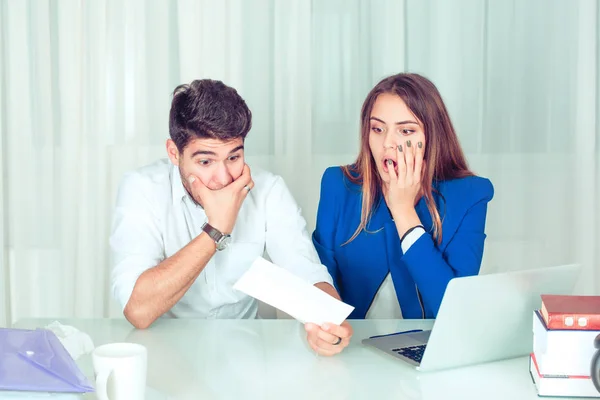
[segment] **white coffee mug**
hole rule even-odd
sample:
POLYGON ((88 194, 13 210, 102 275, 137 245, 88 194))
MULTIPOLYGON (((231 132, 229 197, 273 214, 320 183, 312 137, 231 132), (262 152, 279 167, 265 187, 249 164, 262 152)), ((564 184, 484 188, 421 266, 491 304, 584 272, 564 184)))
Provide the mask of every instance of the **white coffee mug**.
POLYGON ((141 345, 132 343, 113 343, 100 346, 95 349, 92 354, 94 368, 96 379, 96 395, 99 400, 144 400, 146 384, 147 366, 147 348, 141 345))

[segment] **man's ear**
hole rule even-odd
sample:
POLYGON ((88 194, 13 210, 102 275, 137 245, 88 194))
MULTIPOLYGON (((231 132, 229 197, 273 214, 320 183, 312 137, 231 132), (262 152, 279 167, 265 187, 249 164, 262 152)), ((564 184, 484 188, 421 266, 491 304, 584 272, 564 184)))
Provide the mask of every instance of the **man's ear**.
POLYGON ((176 145, 172 139, 167 139, 166 144, 166 148, 168 156, 172 163, 177 166, 179 165, 179 161, 182 156, 179 152, 179 151, 176 145))

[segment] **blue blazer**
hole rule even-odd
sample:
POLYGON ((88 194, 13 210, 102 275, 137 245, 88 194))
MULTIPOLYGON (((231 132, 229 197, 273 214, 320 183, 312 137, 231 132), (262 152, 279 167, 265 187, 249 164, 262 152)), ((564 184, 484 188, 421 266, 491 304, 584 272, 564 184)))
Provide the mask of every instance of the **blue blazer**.
POLYGON ((484 231, 488 201, 492 200, 494 188, 488 179, 475 176, 446 181, 433 182, 438 192, 433 194, 442 220, 442 242, 438 246, 431 236, 432 220, 423 197, 414 208, 427 232, 420 237, 404 255, 401 249, 400 239, 394 222, 382 196, 375 201, 375 208, 367 228, 368 233, 363 230, 351 243, 342 246, 354 233, 360 222, 362 199, 361 186, 353 184, 344 176, 341 167, 330 167, 324 173, 321 183, 321 193, 313 239, 322 263, 327 266, 342 300, 355 307, 349 318, 364 319, 379 288, 389 272, 392 278, 403 318, 436 318, 448 282, 453 278, 478 274, 483 254, 485 235, 484 231), (424 306, 422 310, 419 294, 424 306))

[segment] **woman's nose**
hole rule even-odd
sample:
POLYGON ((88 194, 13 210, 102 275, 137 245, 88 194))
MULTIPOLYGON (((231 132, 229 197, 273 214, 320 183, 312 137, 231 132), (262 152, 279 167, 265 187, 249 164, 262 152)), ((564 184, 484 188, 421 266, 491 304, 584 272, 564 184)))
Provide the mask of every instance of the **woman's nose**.
POLYGON ((387 132, 385 137, 384 140, 384 148, 386 149, 391 148, 389 149, 394 149, 397 145, 397 137, 392 133, 387 132))

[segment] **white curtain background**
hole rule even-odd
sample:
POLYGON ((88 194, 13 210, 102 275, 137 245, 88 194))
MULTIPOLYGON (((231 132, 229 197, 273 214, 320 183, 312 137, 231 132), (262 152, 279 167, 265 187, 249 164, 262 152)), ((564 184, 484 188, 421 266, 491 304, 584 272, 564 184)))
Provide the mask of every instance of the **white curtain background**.
POLYGON ((165 156, 171 90, 177 85, 198 78, 220 79, 239 90, 254 113, 253 128, 247 140, 247 155, 251 165, 264 167, 282 175, 302 207, 310 229, 314 227, 321 174, 328 165, 352 163, 358 148, 358 125, 360 106, 370 88, 386 75, 402 71, 420 72, 434 81, 444 97, 473 171, 492 179, 497 193, 489 208, 483 273, 581 262, 585 270, 576 290, 584 294, 600 294, 600 255, 599 80, 599 8, 596 0, 252 0, 205 1, 135 0, 0 0, 0 326, 26 317, 107 317, 120 315, 109 294, 108 236, 117 185, 124 172, 165 156))

